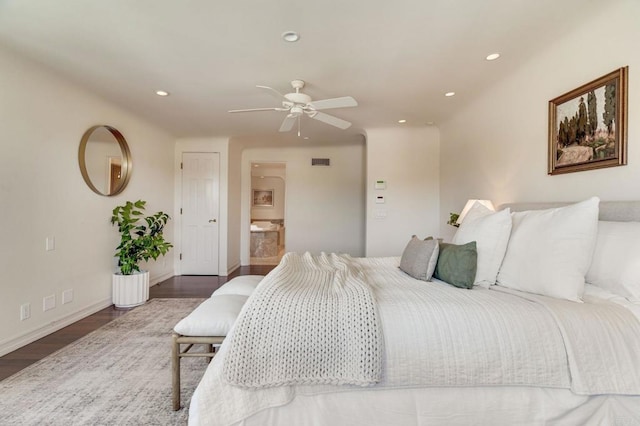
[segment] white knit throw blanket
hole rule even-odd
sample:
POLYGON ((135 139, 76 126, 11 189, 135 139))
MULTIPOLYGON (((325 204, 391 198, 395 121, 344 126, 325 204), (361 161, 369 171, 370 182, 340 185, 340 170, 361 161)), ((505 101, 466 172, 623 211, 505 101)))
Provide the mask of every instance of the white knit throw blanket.
POLYGON ((224 379, 230 384, 252 388, 259 388, 296 384, 373 385, 381 379, 382 339, 374 296, 361 267, 347 255, 324 254, 317 256, 288 253, 274 270, 264 278, 243 309, 225 343, 228 347, 223 366, 224 379))

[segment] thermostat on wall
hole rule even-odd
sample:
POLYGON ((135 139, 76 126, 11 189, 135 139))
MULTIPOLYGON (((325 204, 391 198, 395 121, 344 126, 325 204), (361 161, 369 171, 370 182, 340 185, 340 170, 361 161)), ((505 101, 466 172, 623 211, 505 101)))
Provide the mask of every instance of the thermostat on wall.
POLYGON ((386 181, 384 180, 376 180, 375 183, 375 189, 378 190, 382 190, 386 189, 386 181))

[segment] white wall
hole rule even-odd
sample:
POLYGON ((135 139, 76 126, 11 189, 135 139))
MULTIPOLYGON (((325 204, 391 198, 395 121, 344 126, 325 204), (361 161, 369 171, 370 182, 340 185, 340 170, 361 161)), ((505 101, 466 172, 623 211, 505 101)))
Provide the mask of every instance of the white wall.
MULTIPOLYGON (((173 138, 116 107, 7 50, 0 48, 0 127, 2 134, 0 141, 0 249, 0 355, 8 352, 111 304, 111 274, 114 266, 113 257, 119 238, 118 231, 109 224, 112 209, 128 200, 146 199, 149 211, 173 212, 173 138), (84 183, 78 165, 78 147, 84 131, 95 124, 109 124, 121 131, 129 143, 133 161, 133 173, 128 188, 116 197, 103 197, 92 192, 84 183), (56 308, 45 313, 42 309, 43 297, 55 294, 56 308), (19 320, 20 304, 31 304, 31 318, 24 321, 19 320), (73 288, 73 302, 61 305, 61 292, 73 288), (45 251, 45 237, 55 237, 55 251, 45 251)), ((150 266, 151 278, 154 282, 173 275, 173 251, 150 266)), ((166 235, 170 242, 173 238, 173 224, 169 224, 166 235)))
POLYGON ((423 238, 427 236, 438 236, 440 216, 439 211, 439 149, 440 145, 438 129, 434 127, 412 128, 395 127, 391 128, 367 129, 367 200, 366 257, 391 256, 400 256, 411 236, 415 234, 423 238), (387 180, 387 190, 375 190, 374 185, 376 180, 387 180), (385 204, 376 204, 376 198, 379 194, 385 196, 385 204), (376 212, 387 215, 382 218, 376 217, 376 212))
POLYGON ((348 253, 354 256, 364 256, 365 241, 365 193, 364 184, 365 164, 364 145, 360 143, 350 143, 345 145, 317 146, 313 147, 306 145, 294 147, 245 148, 242 155, 242 214, 241 233, 242 239, 241 252, 242 264, 249 264, 249 237, 251 202, 251 162, 286 162, 285 244, 288 251, 318 253, 322 251, 348 253), (311 166, 311 158, 331 158, 331 167, 311 166))
MULTIPOLYGON (((182 153, 187 152, 214 152, 220 154, 220 178, 219 228, 219 275, 225 276, 238 266, 229 263, 227 254, 228 249, 229 212, 228 201, 230 196, 229 191, 229 139, 224 137, 212 137, 210 138, 188 138, 178 139, 175 144, 175 161, 174 165, 175 193, 175 229, 180 230, 181 223, 180 210, 182 203, 181 169, 182 153)), ((176 253, 180 253, 182 244, 181 237, 181 232, 177 231, 175 245, 176 253)), ((176 256, 176 274, 181 275, 180 260, 176 256)))
POLYGON ((251 211, 251 216, 252 220, 261 220, 284 219, 285 199, 285 181, 283 177, 275 176, 264 176, 262 177, 252 176, 252 190, 273 190, 273 206, 252 206, 251 211))
POLYGON ((490 88, 453 119, 440 126, 442 146, 441 159, 441 202, 442 232, 452 233, 452 228, 445 224, 449 212, 459 212, 468 198, 488 198, 496 204, 521 201, 577 201, 596 195, 605 200, 627 200, 640 198, 640 136, 640 52, 636 46, 640 36, 640 2, 630 0, 614 2, 595 20, 571 23, 576 27, 569 35, 548 46, 508 78, 490 88), (628 165, 619 167, 551 176, 547 175, 547 153, 548 101, 625 65, 629 65, 628 134, 628 165))

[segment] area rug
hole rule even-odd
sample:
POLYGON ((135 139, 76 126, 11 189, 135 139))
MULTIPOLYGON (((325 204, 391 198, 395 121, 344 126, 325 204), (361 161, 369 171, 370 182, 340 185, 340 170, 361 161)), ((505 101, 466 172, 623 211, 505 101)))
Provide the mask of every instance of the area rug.
MULTIPOLYGON (((66 347, 0 382, 0 425, 187 425, 188 408, 173 412, 171 406, 171 334, 174 325, 205 299, 153 299, 146 304, 136 308, 66 347)), ((184 407, 188 407, 191 397, 207 366, 205 358, 184 358, 181 363, 181 400, 184 407)))

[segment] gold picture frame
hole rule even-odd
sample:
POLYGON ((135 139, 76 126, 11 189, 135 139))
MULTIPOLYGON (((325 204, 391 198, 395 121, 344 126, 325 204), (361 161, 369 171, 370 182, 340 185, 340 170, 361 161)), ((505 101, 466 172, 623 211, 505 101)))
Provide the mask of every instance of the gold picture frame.
POLYGON ((264 190, 266 189, 253 189, 253 197, 252 205, 255 207, 274 207, 274 190, 272 189, 264 190))
POLYGON ((609 167, 627 165, 627 123, 628 67, 622 67, 591 82, 549 101, 548 174, 553 175, 609 167))

